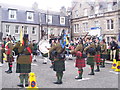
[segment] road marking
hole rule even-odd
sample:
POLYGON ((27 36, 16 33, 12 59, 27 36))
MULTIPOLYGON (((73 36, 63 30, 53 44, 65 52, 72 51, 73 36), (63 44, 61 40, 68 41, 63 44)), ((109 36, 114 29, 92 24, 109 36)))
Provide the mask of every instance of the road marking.
POLYGON ((79 80, 76 81, 81 81, 88 80, 91 78, 83 78, 79 80))
POLYGON ((116 74, 120 74, 120 72, 110 71, 109 72, 116 74))

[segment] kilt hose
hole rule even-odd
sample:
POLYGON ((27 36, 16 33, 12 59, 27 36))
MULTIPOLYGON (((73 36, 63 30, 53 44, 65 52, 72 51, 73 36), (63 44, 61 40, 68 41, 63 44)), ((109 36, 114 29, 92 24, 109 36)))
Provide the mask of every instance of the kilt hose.
POLYGON ((100 54, 96 54, 94 59, 95 59, 96 64, 97 63, 100 63, 101 61, 100 54))
POLYGON ((86 66, 85 61, 85 59, 83 58, 76 58, 75 65, 75 67, 81 68, 86 66))

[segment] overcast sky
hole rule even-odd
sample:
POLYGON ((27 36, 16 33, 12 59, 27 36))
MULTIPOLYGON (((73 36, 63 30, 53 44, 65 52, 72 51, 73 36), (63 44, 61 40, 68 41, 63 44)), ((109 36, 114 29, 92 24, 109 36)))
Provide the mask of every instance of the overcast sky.
POLYGON ((5 3, 9 4, 18 5, 22 6, 31 7, 34 2, 37 2, 39 6, 40 9, 44 9, 45 10, 49 9, 57 11, 59 11, 59 9, 63 6, 67 7, 66 8, 71 6, 71 1, 73 0, 0 0, 0 3, 5 3))

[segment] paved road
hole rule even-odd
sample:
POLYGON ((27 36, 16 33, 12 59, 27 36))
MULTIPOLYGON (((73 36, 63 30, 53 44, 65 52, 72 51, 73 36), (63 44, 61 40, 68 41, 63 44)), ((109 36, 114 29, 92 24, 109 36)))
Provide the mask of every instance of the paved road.
MULTIPOLYGON (((41 57, 37 57, 37 62, 34 62, 32 66, 32 72, 34 72, 36 74, 37 78, 37 86, 40 88, 118 88, 118 74, 114 73, 112 69, 111 68, 111 64, 106 64, 106 66, 105 68, 101 68, 101 72, 96 72, 94 76, 89 76, 88 74, 90 71, 88 64, 84 69, 84 71, 83 78, 87 79, 86 78, 88 79, 86 80, 81 80, 83 81, 77 80, 75 80, 75 78, 77 75, 77 70, 74 66, 74 60, 66 60, 66 71, 64 72, 63 83, 62 85, 56 85, 52 83, 55 81, 56 81, 55 72, 50 68, 49 68, 51 64, 49 60, 48 63, 49 64, 42 64, 43 60, 41 57)), ((3 71, 7 70, 7 63, 5 63, 3 67, 0 67, 0 72, 2 72, 2 80, 1 79, 0 81, 3 81, 2 82, 2 88, 18 88, 17 85, 19 82, 18 74, 16 73, 15 72, 16 63, 14 63, 13 73, 11 74, 7 74, 3 71)))

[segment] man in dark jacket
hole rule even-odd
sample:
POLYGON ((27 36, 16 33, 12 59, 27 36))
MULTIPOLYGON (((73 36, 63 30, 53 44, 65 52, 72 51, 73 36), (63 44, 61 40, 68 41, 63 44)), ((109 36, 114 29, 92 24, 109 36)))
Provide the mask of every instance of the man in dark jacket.
POLYGON ((110 56, 111 61, 112 60, 116 58, 116 50, 118 49, 118 45, 116 41, 115 42, 115 37, 111 37, 110 48, 111 49, 110 56))

